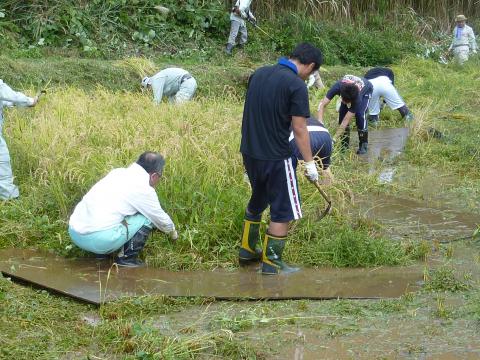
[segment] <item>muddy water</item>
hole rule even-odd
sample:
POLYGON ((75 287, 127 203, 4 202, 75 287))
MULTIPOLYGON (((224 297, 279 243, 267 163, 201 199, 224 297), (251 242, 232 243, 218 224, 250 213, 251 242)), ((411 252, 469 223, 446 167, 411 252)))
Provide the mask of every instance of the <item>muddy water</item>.
MULTIPOLYGON (((408 139, 409 129, 407 128, 392 128, 388 129, 369 130, 369 134, 368 153, 359 157, 365 159, 369 162, 383 161, 390 160, 401 154, 405 147, 408 139)), ((358 143, 358 139, 354 144, 356 149, 358 143)), ((357 137, 353 136, 351 137, 354 139, 357 137)))
MULTIPOLYGON (((480 215, 460 212, 441 207, 431 204, 427 201, 420 201, 387 195, 370 194, 358 199, 355 210, 362 216, 373 219, 384 225, 387 236, 397 239, 407 237, 420 238, 430 240, 448 241, 472 235, 480 221, 480 215)), ((368 154, 359 157, 366 160, 372 164, 370 170, 372 172, 377 172, 376 167, 379 161, 384 165, 403 152, 408 139, 409 128, 393 128, 369 131, 369 145, 368 154)), ((453 180, 451 176, 439 177, 439 174, 434 173, 417 180, 420 187, 419 191, 423 194, 442 193, 442 186, 450 185, 453 180)), ((397 174, 397 168, 387 165, 381 169, 378 178, 379 183, 403 182, 401 174, 397 174)))
POLYGON ((270 276, 261 275, 255 267, 244 268, 234 272, 219 271, 175 272, 150 268, 124 269, 113 268, 109 274, 109 263, 97 263, 94 259, 71 260, 31 250, 9 249, 0 252, 0 271, 9 276, 35 284, 75 298, 96 304, 126 296, 153 294, 173 296, 190 296, 213 297, 220 299, 294 299, 369 298, 398 297, 408 291, 416 290, 423 276, 423 267, 419 265, 405 268, 346 269, 304 269, 300 272, 288 275, 270 276))
POLYGON ((405 199, 393 196, 385 195, 368 195, 358 200, 356 205, 358 213, 363 216, 373 219, 384 225, 384 229, 387 236, 396 239, 400 239, 408 236, 410 238, 419 238, 429 240, 448 241, 470 236, 480 222, 480 216, 475 214, 465 213, 444 209, 429 206, 429 203, 409 199, 405 199))

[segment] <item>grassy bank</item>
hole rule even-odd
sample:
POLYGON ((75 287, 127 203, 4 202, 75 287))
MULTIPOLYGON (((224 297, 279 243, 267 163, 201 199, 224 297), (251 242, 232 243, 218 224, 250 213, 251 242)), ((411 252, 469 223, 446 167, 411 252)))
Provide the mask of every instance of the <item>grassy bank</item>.
MULTIPOLYGON (((116 59, 126 56, 157 55, 178 59, 190 58, 205 61, 216 61, 226 43, 230 26, 229 13, 230 5, 221 0, 208 1, 192 0, 166 0, 161 3, 171 10, 167 13, 159 12, 155 7, 159 5, 156 0, 139 0, 134 3, 125 1, 85 2, 80 3, 69 0, 22 3, 7 0, 0 9, 0 49, 15 57, 41 57, 53 52, 68 54, 76 57, 116 59)), ((273 54, 287 53, 300 41, 309 41, 322 48, 325 54, 325 62, 330 65, 355 64, 366 66, 395 63, 407 55, 418 55, 437 58, 449 46, 452 20, 444 13, 445 6, 416 6, 407 2, 383 3, 377 6, 361 2, 339 1, 309 1, 292 4, 278 4, 272 9, 273 2, 253 3, 254 11, 258 9, 259 29, 249 25, 249 45, 246 50, 250 58, 261 62, 273 54), (429 16, 441 7, 442 19, 437 16, 429 16)), ((453 8, 461 8, 462 4, 456 3, 453 8)))
MULTIPOLYGON (((255 65, 236 67, 229 63, 228 67, 187 63, 181 65, 191 70, 200 82, 199 95, 195 101, 178 108, 170 105, 153 106, 150 94, 141 94, 137 89, 139 78, 166 63, 154 63, 145 59, 114 61, 90 61, 67 59, 13 61, 4 58, 7 70, 4 78, 17 87, 26 84, 36 84, 51 78, 49 93, 38 106, 32 109, 7 109, 5 133, 13 159, 14 173, 22 195, 19 201, 0 203, 0 216, 2 221, 1 248, 37 246, 71 256, 81 255, 80 251, 72 246, 66 231, 68 216, 86 191, 112 168, 129 165, 145 149, 155 149, 166 155, 168 160, 165 176, 158 191, 163 205, 178 225, 181 236, 177 244, 172 244, 161 234, 155 235, 145 251, 149 264, 177 269, 234 267, 244 207, 248 200, 249 188, 243 181, 241 158, 238 151, 245 76, 255 65), (80 71, 88 66, 88 75, 80 71), (28 75, 20 81, 20 74, 28 75)), ((417 116, 406 154, 400 161, 411 163, 420 169, 434 166, 463 178, 466 184, 478 181, 479 164, 475 159, 476 139, 472 134, 480 125, 473 115, 479 101, 470 95, 475 88, 475 62, 461 69, 453 65, 445 67, 428 61, 411 59, 395 67, 398 87, 417 116), (446 134, 443 139, 430 138, 428 130, 432 126, 446 134)), ((405 244, 393 243, 383 238, 374 223, 354 219, 345 214, 353 194, 381 191, 396 191, 394 186, 378 185, 375 174, 364 172, 365 165, 354 157, 337 155, 333 167, 338 182, 330 191, 337 209, 332 216, 319 222, 315 220, 322 200, 312 187, 300 176, 305 218, 296 224, 290 238, 292 245, 287 248, 287 258, 304 265, 365 266, 402 264, 422 255, 422 251, 412 250, 410 239, 405 244)), ((347 72, 361 73, 361 68, 327 67, 321 72, 328 85, 347 72)), ((387 111, 383 115, 383 125, 402 126, 397 113, 387 111)), ((330 129, 334 128, 337 118, 332 108, 325 119, 330 129)), ((325 90, 311 92, 312 109, 324 94, 325 90)))
MULTIPOLYGON (((49 81, 49 94, 33 109, 6 109, 4 131, 11 152, 14 173, 21 192, 20 200, 0 203, 0 248, 35 246, 68 256, 85 256, 70 242, 66 230, 68 216, 83 194, 111 168, 128 165, 145 149, 161 150, 167 157, 165 176, 157 191, 164 207, 173 217, 181 234, 177 245, 158 233, 150 240, 143 254, 150 265, 176 269, 235 268, 243 211, 249 196, 248 185, 243 182, 241 159, 238 152, 245 74, 258 65, 240 55, 219 65, 186 60, 176 63, 190 70, 199 81, 199 93, 195 101, 178 108, 165 103, 154 107, 150 95, 137 91, 140 77, 170 63, 168 58, 112 61, 56 58, 43 60, 2 58, 4 80, 33 94, 38 86, 49 81)), ((471 258, 467 267, 464 255, 455 262, 453 247, 441 248, 438 255, 446 267, 425 272, 426 290, 397 300, 310 302, 211 303, 209 299, 173 299, 158 297, 141 297, 103 306, 100 310, 46 292, 16 285, 0 277, 0 357, 23 359, 39 358, 174 359, 210 358, 269 359, 301 351, 311 339, 320 339, 313 353, 329 356, 328 349, 352 358, 413 357, 469 349, 477 355, 479 310, 478 303, 478 244, 472 243, 466 252, 471 258), (453 271, 457 265, 469 271, 453 271), (373 338, 379 345, 372 348, 373 338)), ((402 184, 378 184, 377 173, 351 153, 344 156, 335 153, 333 168, 337 183, 327 190, 334 200, 334 215, 317 222, 318 207, 324 205, 312 186, 299 176, 305 217, 293 226, 285 258, 304 266, 363 266, 400 265, 422 257, 431 249, 413 238, 397 243, 383 237, 380 225, 366 219, 351 216, 347 211, 356 195, 374 192, 399 193, 421 198, 417 180, 427 168, 452 175, 457 180, 451 190, 459 207, 479 198, 478 136, 480 125, 477 114, 480 104, 476 97, 479 59, 462 68, 411 58, 394 66, 398 89, 416 115, 406 153, 392 161, 396 167, 411 166, 410 180, 402 184), (440 140, 431 136, 432 126, 445 135, 440 140)), ((327 86, 345 73, 363 73, 363 67, 327 66, 321 70, 327 86)), ((404 126, 397 113, 384 109, 381 126, 404 126)), ((331 105, 325 120, 332 130, 337 118, 331 105)), ((312 111, 326 90, 311 91, 312 111)))

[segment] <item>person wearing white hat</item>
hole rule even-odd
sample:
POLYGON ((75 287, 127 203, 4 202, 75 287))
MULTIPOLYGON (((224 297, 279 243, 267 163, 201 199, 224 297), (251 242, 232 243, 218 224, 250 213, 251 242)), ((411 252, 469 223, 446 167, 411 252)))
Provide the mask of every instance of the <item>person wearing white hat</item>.
POLYGON ((38 97, 31 98, 23 94, 24 93, 14 91, 0 79, 0 200, 7 200, 17 198, 19 195, 18 187, 13 183, 13 176, 11 166, 9 151, 6 143, 2 135, 3 115, 3 107, 6 106, 10 107, 15 105, 25 107, 32 107, 36 105, 38 101, 38 97))
POLYGON ((174 67, 170 68, 167 68, 150 77, 143 77, 141 84, 143 88, 151 87, 153 91, 154 100, 158 105, 164 96, 167 96, 170 102, 178 104, 189 101, 193 98, 197 87, 197 83, 194 77, 187 71, 183 69, 174 67))
POLYGON ((453 33, 453 39, 448 51, 453 52, 455 59, 460 65, 469 59, 470 50, 473 54, 477 54, 477 46, 474 33, 472 28, 466 24, 467 18, 463 15, 457 15, 455 19, 456 23, 453 33))

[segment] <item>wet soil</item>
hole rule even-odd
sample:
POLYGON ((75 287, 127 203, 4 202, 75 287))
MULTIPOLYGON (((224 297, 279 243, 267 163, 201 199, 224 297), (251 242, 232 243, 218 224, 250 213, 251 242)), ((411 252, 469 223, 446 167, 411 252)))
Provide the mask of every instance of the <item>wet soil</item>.
POLYGON ((378 298, 399 297, 407 291, 412 291, 418 288, 418 284, 423 278, 423 265, 417 265, 401 268, 380 267, 373 269, 304 269, 299 272, 287 275, 269 276, 262 275, 257 267, 253 266, 241 268, 237 271, 215 271, 175 272, 152 268, 120 268, 110 265, 108 261, 97 262, 93 259, 67 259, 42 252, 31 250, 12 249, 0 251, 0 271, 6 275, 94 304, 113 300, 126 296, 155 295, 199 297, 209 297, 219 299, 299 299, 378 298))
MULTIPOLYGON (((177 313, 166 314, 151 320, 150 324, 164 335, 181 337, 191 333, 200 336, 221 330, 230 333, 232 340, 246 343, 254 348, 258 358, 269 359, 315 360, 322 359, 480 359, 480 313, 472 312, 472 308, 477 308, 480 297, 478 290, 466 292, 453 293, 443 292, 432 293, 423 291, 406 295, 400 299, 384 300, 344 300, 329 302, 307 301, 261 302, 216 302, 200 306, 193 306, 177 313)), ((432 255, 433 261, 454 267, 459 279, 470 273, 477 290, 480 273, 479 253, 480 245, 460 242, 453 244, 448 260, 439 250, 432 255)))
POLYGON ((358 214, 376 221, 383 225, 383 229, 386 235, 393 239, 412 238, 416 239, 433 240, 441 242, 446 242, 456 240, 460 238, 470 237, 480 223, 480 217, 475 214, 458 212, 445 208, 433 207, 426 202, 408 199, 382 194, 372 194, 359 198, 356 203, 356 210, 358 214))

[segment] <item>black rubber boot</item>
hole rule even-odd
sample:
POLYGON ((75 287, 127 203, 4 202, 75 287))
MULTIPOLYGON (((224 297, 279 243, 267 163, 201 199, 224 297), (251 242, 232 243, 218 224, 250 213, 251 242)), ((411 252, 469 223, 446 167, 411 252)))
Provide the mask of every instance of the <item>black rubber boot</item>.
POLYGON ((234 45, 229 43, 228 42, 225 49, 225 53, 228 55, 232 55, 232 51, 234 47, 234 45))
POLYGON ((360 130, 362 131, 358 131, 359 143, 359 149, 357 150, 357 154, 362 155, 362 154, 366 154, 368 149, 368 130, 360 130))
POLYGON ((377 126, 379 122, 379 116, 377 115, 368 115, 368 120, 369 126, 377 126))
POLYGON ((269 275, 273 275, 281 273, 291 273, 301 270, 297 267, 292 267, 282 261, 282 255, 285 245, 286 237, 277 237, 267 234, 265 236, 262 258, 262 274, 269 275))
POLYGON ((152 230, 151 228, 146 226, 142 226, 134 236, 126 243, 123 246, 116 258, 115 262, 118 266, 129 267, 138 267, 144 265, 143 261, 138 259, 138 255, 145 245, 147 240, 148 236, 152 230))
POLYGON ((407 121, 413 121, 414 119, 413 113, 412 113, 406 105, 405 105, 398 109, 398 110, 403 118, 407 121))
POLYGON ((347 126, 344 132, 340 137, 340 148, 341 152, 345 152, 348 151, 350 143, 350 128, 351 127, 347 126))
POLYGON ((114 257, 113 254, 109 253, 110 254, 95 254, 95 259, 98 261, 109 260, 113 258, 114 257))
POLYGON ((260 235, 261 215, 254 219, 246 215, 244 221, 243 229, 241 246, 239 250, 239 265, 247 265, 253 262, 260 261, 262 257, 262 250, 258 245, 259 243, 260 235))

